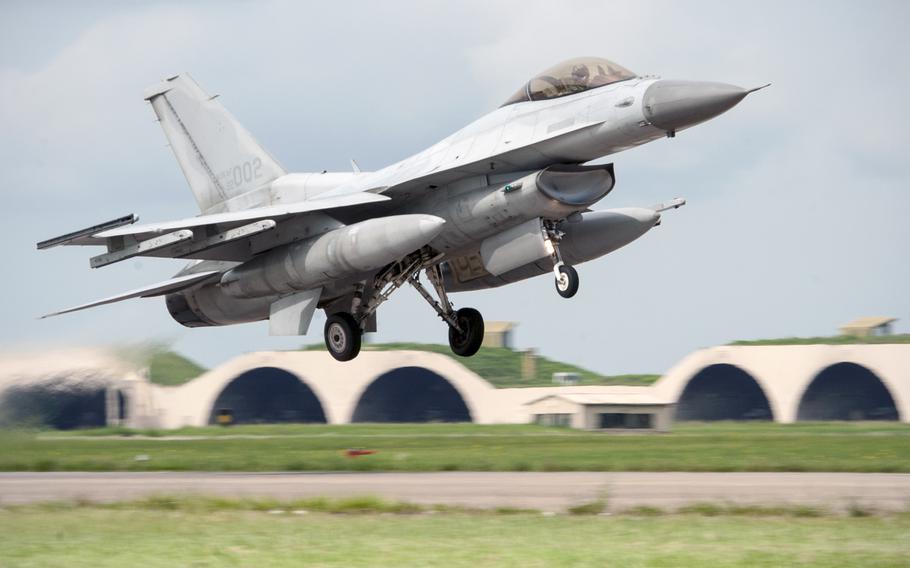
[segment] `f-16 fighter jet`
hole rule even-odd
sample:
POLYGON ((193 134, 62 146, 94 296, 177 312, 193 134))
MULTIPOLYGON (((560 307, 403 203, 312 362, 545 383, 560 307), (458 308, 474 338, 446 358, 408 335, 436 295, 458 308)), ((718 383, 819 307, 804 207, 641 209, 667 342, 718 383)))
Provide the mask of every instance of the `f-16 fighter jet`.
POLYGON ((680 198, 653 207, 590 210, 615 187, 614 165, 588 165, 592 160, 668 136, 724 113, 753 91, 722 83, 669 80, 639 75, 605 59, 585 57, 563 62, 530 79, 498 108, 423 151, 375 172, 363 172, 352 161, 352 173, 288 173, 220 103, 187 75, 175 75, 145 91, 145 99, 150 102, 202 212, 197 217, 139 225, 134 214, 38 243, 38 250, 61 245, 100 245, 107 250, 89 260, 94 269, 139 256, 191 259, 172 279, 48 315, 56 315, 131 298, 163 296, 172 318, 186 327, 229 325, 268 319, 272 335, 306 335, 316 308, 325 311, 324 339, 330 355, 343 362, 358 356, 363 332, 376 331, 378 307, 403 285, 412 285, 446 324, 452 352, 465 358, 479 351, 485 323, 477 309, 454 307, 448 293, 497 287, 539 275, 552 274, 558 294, 568 299, 578 291, 579 278, 574 266, 599 257, 636 240, 660 222, 661 212, 685 204, 680 198))

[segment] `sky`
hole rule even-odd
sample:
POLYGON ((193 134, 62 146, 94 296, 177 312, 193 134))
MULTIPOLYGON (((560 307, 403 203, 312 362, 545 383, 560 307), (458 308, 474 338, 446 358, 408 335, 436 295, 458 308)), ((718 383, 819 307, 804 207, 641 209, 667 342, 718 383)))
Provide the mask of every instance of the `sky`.
MULTIPOLYGON (((622 250, 578 267, 582 286, 571 301, 558 296, 548 275, 496 290, 454 295, 456 305, 477 307, 488 320, 518 321, 515 345, 606 374, 663 372, 693 350, 741 339, 835 334, 839 324, 863 315, 899 316, 897 331, 910 330, 910 226, 904 218, 910 208, 910 104, 906 2, 523 1, 410 2, 4 2, 0 3, 0 185, 4 198, 1 350, 161 341, 209 367, 248 351, 292 348, 322 341, 323 315, 315 319, 306 338, 269 338, 266 323, 189 330, 172 321, 161 298, 136 300, 44 320, 38 315, 168 278, 183 265, 167 259, 135 259, 92 271, 87 259, 98 250, 71 246, 36 252, 37 241, 132 212, 148 222, 182 218, 198 213, 192 196, 142 94, 144 88, 178 72, 188 72, 227 107, 289 171, 348 171, 351 157, 365 170, 377 169, 423 149, 497 107, 528 78, 563 59, 585 55, 607 57, 636 72, 677 79, 722 81, 748 87, 774 83, 722 116, 679 135, 605 158, 615 163, 618 185, 595 209, 650 205, 681 195, 689 201, 685 207, 665 214, 662 225, 622 250)), ((403 289, 381 308, 375 341, 446 341, 446 328, 412 289, 403 289)))

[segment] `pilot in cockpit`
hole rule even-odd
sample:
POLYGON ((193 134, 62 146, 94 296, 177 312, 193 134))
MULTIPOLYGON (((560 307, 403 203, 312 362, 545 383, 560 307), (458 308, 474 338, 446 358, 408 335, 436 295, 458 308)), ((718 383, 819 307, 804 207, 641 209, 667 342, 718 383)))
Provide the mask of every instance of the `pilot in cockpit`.
POLYGON ((582 63, 577 65, 573 66, 571 73, 571 83, 570 88, 574 91, 580 91, 584 90, 588 87, 589 73, 588 67, 582 63))

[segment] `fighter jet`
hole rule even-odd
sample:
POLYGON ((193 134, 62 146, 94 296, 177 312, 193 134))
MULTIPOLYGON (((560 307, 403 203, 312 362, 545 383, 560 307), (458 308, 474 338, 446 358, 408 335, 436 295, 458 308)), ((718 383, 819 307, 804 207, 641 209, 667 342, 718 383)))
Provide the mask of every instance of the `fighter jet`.
POLYGON ((192 260, 171 279, 48 315, 56 315, 137 297, 163 297, 173 319, 187 327, 217 326, 268 320, 271 335, 305 335, 316 309, 325 311, 324 340, 329 353, 340 362, 357 357, 363 333, 377 330, 377 309, 404 284, 415 288, 448 327, 449 346, 458 356, 471 356, 479 350, 485 329, 482 315, 472 307, 455 308, 449 293, 495 287, 551 273, 558 293, 568 299, 576 294, 580 279, 574 266, 607 254, 634 241, 659 224, 662 212, 686 203, 679 198, 652 207, 591 210, 615 187, 614 165, 590 162, 676 133, 720 115, 754 91, 723 83, 670 80, 637 74, 607 59, 587 57, 567 60, 530 79, 501 106, 425 150, 379 170, 365 173, 352 161, 352 172, 288 173, 214 97, 207 94, 186 74, 170 77, 145 92, 202 213, 182 220, 143 224, 133 214, 37 243, 38 250, 61 245, 99 245, 107 250, 89 260, 93 269, 141 256, 192 260))

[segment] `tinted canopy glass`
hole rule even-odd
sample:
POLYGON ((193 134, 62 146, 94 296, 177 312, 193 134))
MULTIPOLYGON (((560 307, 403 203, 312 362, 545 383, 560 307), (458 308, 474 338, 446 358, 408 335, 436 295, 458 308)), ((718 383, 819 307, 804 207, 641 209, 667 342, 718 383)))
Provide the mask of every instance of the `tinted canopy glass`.
POLYGON ((525 101, 546 100, 570 95, 635 77, 634 73, 617 64, 603 58, 584 57, 567 60, 544 71, 533 78, 503 104, 502 106, 525 101))

